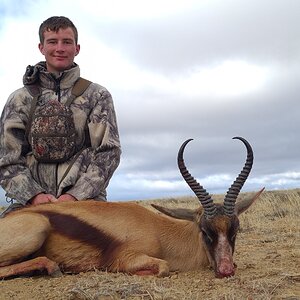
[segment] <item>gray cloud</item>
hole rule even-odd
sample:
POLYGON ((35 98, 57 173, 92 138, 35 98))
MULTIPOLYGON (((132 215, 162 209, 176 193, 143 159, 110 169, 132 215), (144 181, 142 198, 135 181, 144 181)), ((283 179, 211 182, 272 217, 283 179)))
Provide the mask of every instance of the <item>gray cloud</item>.
POLYGON ((278 61, 292 61, 299 58, 300 43, 298 38, 299 30, 299 15, 300 3, 296 1, 236 1, 216 2, 212 1, 212 5, 206 7, 199 4, 187 11, 166 17, 155 19, 148 19, 142 22, 124 20, 103 25, 100 19, 96 21, 101 25, 94 24, 95 29, 103 40, 121 50, 129 58, 138 64, 150 69, 154 69, 163 72, 177 72, 195 65, 209 65, 220 62, 225 58, 230 59, 238 58, 262 63, 278 61))
MULTIPOLYGON (((299 135, 299 110, 300 30, 300 2, 295 0, 279 1, 255 1, 202 1, 173 12, 145 17, 126 17, 126 13, 119 18, 100 15, 106 10, 93 10, 93 15, 89 15, 78 2, 59 13, 72 17, 78 28, 82 48, 79 60, 83 75, 106 86, 114 97, 123 149, 122 162, 111 182, 109 189, 109 199, 116 200, 140 199, 160 197, 169 197, 191 193, 179 174, 176 163, 177 152, 182 142, 190 137, 195 139, 186 147, 185 160, 192 174, 211 192, 225 192, 240 171, 245 161, 246 153, 243 143, 230 139, 235 136, 243 136, 252 144, 255 156, 254 166, 250 177, 245 186, 245 190, 256 190, 264 186, 268 189, 300 187, 299 135), (210 71, 228 61, 245 63, 258 68, 256 75, 239 81, 238 73, 227 84, 236 86, 237 94, 224 93, 226 76, 218 78, 220 70, 210 75, 210 71), (262 71, 261 86, 255 87, 255 81, 262 71), (208 76, 216 76, 216 80, 206 81, 208 76)), ((34 15, 35 24, 43 20, 46 11, 41 2, 34 6, 34 11, 43 11, 43 17, 34 15)), ((30 16, 29 10, 23 14, 27 23, 30 16)), ((245 74, 241 72, 240 77, 248 75, 252 69, 246 69, 245 74)), ((29 63, 24 56, 24 67, 29 63)))

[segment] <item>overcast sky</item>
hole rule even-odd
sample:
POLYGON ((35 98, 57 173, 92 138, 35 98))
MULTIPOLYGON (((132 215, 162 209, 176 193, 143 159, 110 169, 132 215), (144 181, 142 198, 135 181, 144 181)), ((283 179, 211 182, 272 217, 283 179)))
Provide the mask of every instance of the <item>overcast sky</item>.
POLYGON ((255 158, 252 172, 242 191, 253 191, 265 186, 267 190, 295 188, 300 186, 300 138, 299 133, 300 115, 300 0, 194 0, 110 1, 52 0, 45 1, 33 0, 0 0, 0 79, 1 89, 0 108, 2 109, 10 93, 22 86, 22 79, 26 66, 34 64, 44 59, 38 49, 38 30, 40 23, 52 15, 63 15, 69 17, 75 24, 79 32, 80 54, 75 58, 80 67, 82 76, 106 87, 113 96, 117 115, 123 153, 121 163, 110 184, 108 200, 125 200, 161 198, 193 194, 178 172, 176 158, 178 149, 184 140, 193 138, 185 150, 185 161, 191 173, 211 193, 225 193, 244 165, 246 153, 243 143, 231 137, 241 136, 247 139, 253 147, 255 158))

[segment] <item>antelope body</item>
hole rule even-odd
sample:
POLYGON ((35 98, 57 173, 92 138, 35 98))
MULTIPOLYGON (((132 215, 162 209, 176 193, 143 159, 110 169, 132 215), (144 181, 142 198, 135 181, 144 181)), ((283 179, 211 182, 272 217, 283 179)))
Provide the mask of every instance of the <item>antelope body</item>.
POLYGON ((98 269, 113 272, 122 272, 130 274, 166 276, 173 271, 187 271, 200 269, 210 264, 213 268, 217 277, 225 277, 234 275, 235 269, 233 258, 235 239, 239 227, 238 214, 246 210, 260 194, 262 190, 253 196, 235 204, 236 199, 251 170, 253 158, 252 150, 248 142, 242 138, 238 138, 246 145, 248 154, 245 166, 225 196, 224 205, 214 204, 212 199, 188 172, 183 161, 183 151, 189 140, 184 143, 178 152, 178 165, 184 179, 196 194, 201 204, 197 210, 183 209, 169 209, 154 205, 153 206, 164 214, 159 214, 134 203, 109 203, 94 201, 65 202, 27 207, 10 213, 4 218, 0 220, 0 278, 4 278, 27 273, 37 270, 46 270, 51 276, 60 275, 61 271, 75 273, 98 269))

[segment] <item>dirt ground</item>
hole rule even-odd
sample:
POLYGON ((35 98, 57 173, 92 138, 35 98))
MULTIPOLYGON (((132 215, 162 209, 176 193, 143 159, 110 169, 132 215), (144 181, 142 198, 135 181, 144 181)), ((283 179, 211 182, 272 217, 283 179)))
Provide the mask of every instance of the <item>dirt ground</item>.
MULTIPOLYGON (((225 279, 217 279, 209 268, 195 272, 173 274, 169 277, 165 278, 130 276, 122 274, 113 274, 97 271, 73 275, 64 275, 58 278, 52 278, 48 276, 23 277, 0 281, 0 299, 32 299, 36 300, 47 299, 83 299, 87 300, 114 299, 162 299, 166 300, 173 299, 249 299, 280 299, 293 300, 300 299, 300 190, 291 190, 289 191, 265 192, 249 211, 240 216, 241 228, 237 240, 235 256, 237 267, 236 276, 225 279)), ((173 207, 196 207, 198 203, 194 197, 185 198, 157 200, 151 201, 173 207)), ((148 201, 142 201, 142 205, 148 205, 148 201)))

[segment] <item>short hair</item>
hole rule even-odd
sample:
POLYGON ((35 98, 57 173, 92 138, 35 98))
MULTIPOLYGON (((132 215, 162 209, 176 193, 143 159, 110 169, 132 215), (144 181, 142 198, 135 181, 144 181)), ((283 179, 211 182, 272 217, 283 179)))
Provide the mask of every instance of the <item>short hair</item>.
POLYGON ((63 29, 70 28, 73 30, 76 44, 78 43, 78 33, 77 29, 71 20, 66 17, 62 16, 54 16, 49 18, 42 23, 39 28, 39 33, 40 43, 43 44, 44 42, 44 32, 47 31, 54 31, 57 33, 59 29, 63 29))

